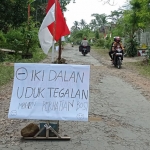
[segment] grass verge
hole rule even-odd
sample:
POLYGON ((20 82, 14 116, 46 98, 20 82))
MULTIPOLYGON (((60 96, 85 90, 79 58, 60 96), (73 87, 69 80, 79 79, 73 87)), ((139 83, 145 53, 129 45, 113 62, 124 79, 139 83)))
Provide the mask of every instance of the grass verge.
POLYGON ((8 66, 1 64, 0 65, 0 86, 4 85, 5 84, 10 81, 13 77, 14 75, 14 67, 12 66, 8 66))
MULTIPOLYGON (((135 71, 145 77, 150 78, 150 61, 149 59, 149 63, 146 63, 143 57, 143 60, 142 60, 138 62, 131 62, 123 63, 126 67, 130 69, 135 71)), ((95 47, 92 46, 92 49, 102 56, 106 58, 107 59, 109 59, 108 53, 109 51, 108 49, 104 49, 95 47)))
POLYGON ((146 64, 142 62, 144 61, 139 61, 141 62, 131 62, 133 63, 129 62, 131 63, 126 63, 126 66, 133 70, 137 72, 145 77, 150 78, 150 64, 146 64))
MULTIPOLYGON (((13 63, 15 62, 11 61, 9 59, 9 61, 1 63, 0 64, 0 86, 1 86, 7 83, 13 79, 14 75, 14 66, 9 65, 9 63, 13 63)), ((45 57, 46 59, 46 55, 40 50, 38 52, 33 54, 33 58, 29 59, 24 59, 18 60, 14 63, 32 63, 36 63, 44 59, 45 57)))

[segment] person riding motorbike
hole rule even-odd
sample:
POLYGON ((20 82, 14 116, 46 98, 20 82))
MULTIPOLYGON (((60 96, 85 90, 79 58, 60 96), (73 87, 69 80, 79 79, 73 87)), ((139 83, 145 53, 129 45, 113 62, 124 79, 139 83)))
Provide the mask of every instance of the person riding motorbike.
POLYGON ((114 62, 114 56, 116 55, 114 55, 116 51, 117 48, 120 48, 121 49, 122 57, 122 61, 123 59, 123 52, 124 48, 121 42, 121 40, 119 36, 115 38, 115 42, 114 42, 112 47, 113 55, 112 57, 114 62))
POLYGON ((113 59, 112 54, 115 52, 112 50, 113 46, 116 41, 116 37, 114 37, 114 41, 112 42, 111 47, 109 53, 110 59, 111 57, 111 62, 113 59))
POLYGON ((87 39, 86 40, 86 36, 81 42, 81 45, 79 46, 79 50, 84 56, 88 53, 90 52, 90 46, 87 39))
POLYGON ((81 42, 81 45, 84 46, 88 46, 88 41, 85 37, 81 42))

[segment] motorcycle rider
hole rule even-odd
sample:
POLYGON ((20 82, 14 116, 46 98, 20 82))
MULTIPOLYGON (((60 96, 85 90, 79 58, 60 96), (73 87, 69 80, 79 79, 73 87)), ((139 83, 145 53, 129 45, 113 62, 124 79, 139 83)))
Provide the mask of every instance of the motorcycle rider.
POLYGON ((116 37, 114 37, 114 40, 111 45, 110 52, 109 50, 109 55, 111 59, 112 62, 113 59, 112 54, 114 53, 113 49, 112 49, 114 44, 116 41, 116 37))
POLYGON ((87 41, 86 37, 81 41, 81 45, 84 46, 88 46, 88 39, 87 41))
MULTIPOLYGON (((89 46, 88 40, 86 39, 86 37, 83 38, 83 40, 81 41, 81 45, 79 46, 79 50, 80 52, 83 52, 83 49, 85 49, 86 46, 86 54, 90 52, 90 46, 89 46)), ((84 51, 85 51, 85 50, 84 51)), ((85 52, 84 52, 85 53, 85 52)), ((82 53, 83 54, 83 53, 82 53)))
POLYGON ((114 55, 116 51, 117 48, 119 48, 123 51, 121 51, 122 53, 122 61, 123 59, 123 52, 124 48, 121 42, 121 40, 119 36, 117 37, 115 37, 115 42, 113 44, 112 48, 113 54, 113 58, 112 56, 114 62, 114 55))

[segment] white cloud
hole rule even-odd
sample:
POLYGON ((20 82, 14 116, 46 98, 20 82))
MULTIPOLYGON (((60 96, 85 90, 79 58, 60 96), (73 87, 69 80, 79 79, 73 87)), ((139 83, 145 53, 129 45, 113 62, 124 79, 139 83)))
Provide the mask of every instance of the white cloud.
POLYGON ((73 22, 76 21, 80 22, 82 18, 83 19, 87 22, 85 23, 90 23, 90 22, 92 19, 91 14, 97 13, 100 14, 104 13, 108 15, 111 11, 118 10, 118 8, 125 4, 126 0, 114 0, 116 5, 112 6, 108 4, 102 4, 104 3, 99 1, 101 0, 76 0, 76 4, 75 2, 74 4, 72 0, 71 2, 67 7, 68 11, 64 12, 64 15, 67 21, 67 24, 70 29, 73 25, 73 22))

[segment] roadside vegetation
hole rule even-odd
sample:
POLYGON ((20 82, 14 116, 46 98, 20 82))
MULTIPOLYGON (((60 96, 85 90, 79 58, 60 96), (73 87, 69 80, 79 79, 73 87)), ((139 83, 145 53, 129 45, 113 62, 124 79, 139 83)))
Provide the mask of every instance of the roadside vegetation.
MULTIPOLYGON (((141 75, 150 79, 150 69, 149 58, 148 60, 147 56, 143 56, 138 60, 140 61, 134 62, 123 62, 123 66, 127 66, 125 67, 133 71, 137 72, 137 74, 141 74, 141 75)), ((108 55, 109 50, 107 49, 99 48, 92 46, 92 50, 96 51, 97 53, 98 54, 103 57, 107 59, 108 60, 110 59, 108 55)), ((139 57, 137 56, 136 57, 137 60, 139 57)))
POLYGON ((127 67, 137 72, 139 73, 137 74, 141 74, 141 75, 150 79, 150 65, 149 65, 146 63, 145 63, 144 59, 145 61, 144 57, 143 60, 138 62, 130 62, 129 64, 129 62, 125 64, 127 67))
POLYGON ((94 47, 95 50, 102 55, 103 55, 109 58, 108 56, 108 52, 115 36, 120 36, 122 40, 123 45, 125 46, 125 50, 126 56, 132 58, 137 57, 139 50, 142 50, 148 56, 142 56, 143 60, 140 61, 142 62, 132 63, 125 64, 127 65, 141 74, 145 76, 150 77, 150 28, 149 24, 150 16, 149 12, 150 10, 150 1, 148 0, 129 0, 123 7, 117 10, 113 11, 112 11, 110 15, 106 15, 105 13, 101 14, 91 14, 93 15, 90 15, 94 17, 88 25, 82 18, 79 22, 74 20, 74 24, 71 29, 71 35, 69 39, 69 41, 74 43, 78 45, 83 38, 85 37, 89 40, 89 44, 94 47), (143 39, 141 38, 143 35, 143 39))
POLYGON ((37 52, 35 53, 33 53, 33 57, 29 59, 22 59, 14 60, 14 58, 15 56, 11 55, 10 54, 8 59, 7 57, 5 61, 0 63, 0 86, 1 86, 7 83, 13 79, 14 75, 14 63, 37 63, 45 58, 47 56, 40 50, 42 49, 37 49, 37 52))
MULTIPOLYGON (((19 0, 5 0, 0 3, 1 12, 0 13, 0 67, 0 86, 1 86, 12 80, 14 75, 13 70, 14 69, 13 64, 16 63, 35 63, 39 62, 45 58, 46 56, 41 49, 40 46, 38 38, 38 33, 39 29, 44 17, 46 14, 46 7, 48 0, 23 0, 25 1, 19 0)), ((66 10, 66 6, 71 0, 65 1, 67 0, 62 0, 62 6, 64 11, 66 10)), ((63 42, 62 45, 64 44, 63 42)))
MULTIPOLYGON (((48 0, 29 0, 25 1, 19 0, 5 0, 0 3, 1 10, 0 15, 0 66, 0 86, 5 84, 10 81, 13 77, 13 66, 9 65, 12 63, 29 63, 38 62, 45 58, 46 56, 42 51, 39 44, 38 37, 38 31, 41 24, 45 15, 45 10, 48 0), (9 52, 6 50, 13 50, 13 52, 9 52)), ((74 20, 74 24, 71 29, 71 34, 66 37, 66 41, 70 43, 72 42, 77 45, 79 45, 81 40, 85 37, 89 40, 89 44, 95 48, 98 52, 106 56, 107 55, 113 41, 113 37, 120 36, 125 47, 126 51, 126 57, 136 57, 137 55, 138 49, 143 49, 143 44, 145 49, 149 49, 150 43, 150 36, 148 36, 145 43, 141 43, 140 38, 144 31, 150 33, 150 28, 149 24, 150 16, 149 12, 150 10, 150 5, 149 0, 130 0, 126 5, 121 8, 110 13, 110 15, 102 14, 90 14, 94 17, 88 25, 82 18, 80 22, 74 20)), ((137 68, 141 73, 147 76, 150 76, 150 49, 147 57, 143 62, 139 63, 134 63, 130 64, 133 68, 137 68)), ((66 7, 72 0, 61 0, 61 6, 63 11, 66 11, 66 7)), ((103 0, 103 2, 111 3, 111 0, 103 0)), ((102 5, 102 3, 99 4, 102 5)))

